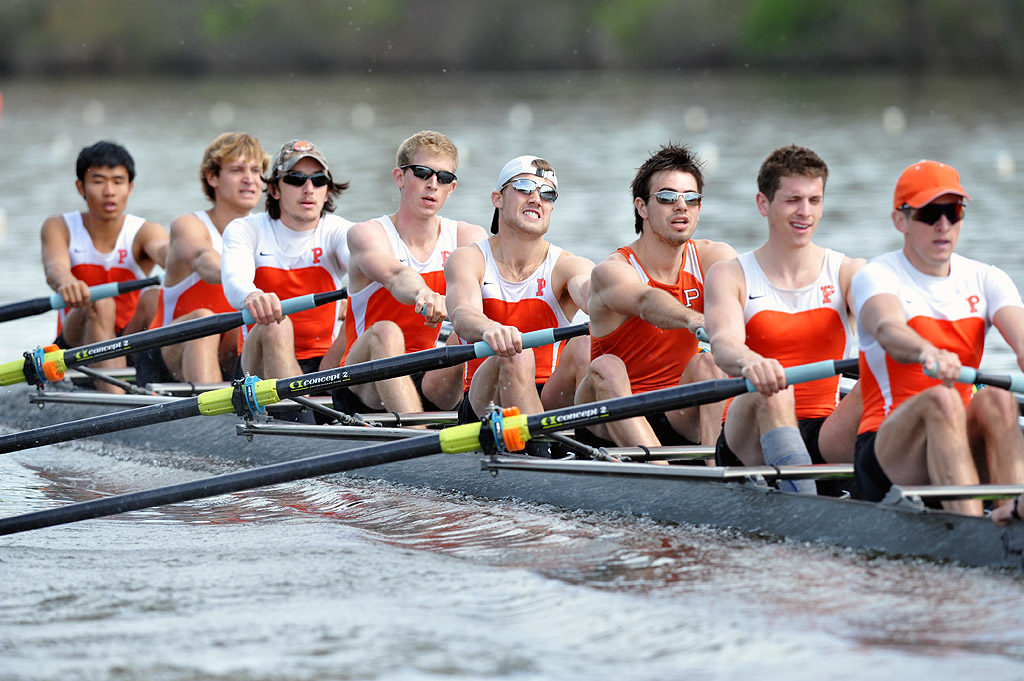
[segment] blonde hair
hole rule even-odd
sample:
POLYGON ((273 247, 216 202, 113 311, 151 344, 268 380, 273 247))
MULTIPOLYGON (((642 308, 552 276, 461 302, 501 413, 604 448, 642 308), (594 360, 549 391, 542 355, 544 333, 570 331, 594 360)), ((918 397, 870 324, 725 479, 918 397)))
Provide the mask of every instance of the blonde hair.
POLYGON ((396 156, 396 165, 399 167, 410 164, 411 159, 418 151, 423 150, 431 153, 450 156, 454 164, 453 171, 458 165, 458 152, 453 142, 446 135, 434 131, 424 130, 416 133, 402 142, 398 149, 396 156))
POLYGON ((206 173, 217 175, 227 161, 237 159, 250 159, 261 163, 262 169, 262 175, 266 173, 270 161, 270 157, 255 137, 249 134, 240 132, 228 132, 220 135, 205 149, 200 167, 199 174, 204 193, 212 201, 216 200, 215 189, 207 183, 206 173))

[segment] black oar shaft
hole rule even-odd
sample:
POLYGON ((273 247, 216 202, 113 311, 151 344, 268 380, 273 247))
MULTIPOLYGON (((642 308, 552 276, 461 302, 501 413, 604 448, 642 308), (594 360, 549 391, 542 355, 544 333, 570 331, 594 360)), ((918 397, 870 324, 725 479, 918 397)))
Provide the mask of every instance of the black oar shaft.
POLYGON ((184 418, 199 415, 198 398, 184 398, 178 401, 162 403, 115 413, 96 416, 72 422, 52 425, 0 436, 0 453, 5 453, 62 442, 184 418))
MULTIPOLYGON (((480 356, 482 341, 475 344, 447 346, 379 359, 279 380, 274 386, 280 400, 316 391, 362 384, 453 366, 467 362, 480 356)), ((589 325, 585 323, 550 330, 552 341, 556 342, 588 333, 589 325)))
MULTIPOLYGON (((64 307, 64 301, 59 294, 27 300, 0 306, 0 322, 36 315, 64 307)), ((161 283, 161 275, 147 278, 123 282, 114 282, 89 288, 93 300, 134 291, 161 283)))
POLYGON ((440 450, 438 434, 430 434, 419 437, 361 448, 355 451, 290 461, 268 466, 145 491, 94 500, 7 518, 0 519, 0 535, 4 535, 79 521, 162 505, 188 501, 355 469, 434 454, 440 450))

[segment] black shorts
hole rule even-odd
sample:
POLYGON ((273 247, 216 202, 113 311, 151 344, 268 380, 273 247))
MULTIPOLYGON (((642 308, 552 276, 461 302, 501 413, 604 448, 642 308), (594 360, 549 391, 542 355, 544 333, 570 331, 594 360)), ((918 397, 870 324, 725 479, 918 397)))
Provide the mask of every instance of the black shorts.
MULTIPOLYGON (((644 415, 662 446, 690 446, 698 444, 679 434, 671 424, 666 414, 660 413, 644 415)), ((617 446, 613 441, 596 435, 586 427, 575 428, 575 439, 593 447, 613 447, 617 446)), ((696 462, 703 466, 703 459, 696 462)))
POLYGON ((855 447, 855 453, 854 476, 856 484, 856 497, 862 499, 870 501, 879 501, 883 499, 893 484, 878 462, 875 451, 875 444, 877 431, 869 431, 858 435, 855 447))
MULTIPOLYGON (((335 410, 348 414, 357 414, 380 413, 385 411, 384 407, 378 408, 368 406, 348 387, 335 388, 331 393, 333 406, 335 410)), ((411 375, 414 385, 422 403, 424 411, 446 411, 441 409, 423 395, 422 384, 425 372, 418 372, 411 375)))

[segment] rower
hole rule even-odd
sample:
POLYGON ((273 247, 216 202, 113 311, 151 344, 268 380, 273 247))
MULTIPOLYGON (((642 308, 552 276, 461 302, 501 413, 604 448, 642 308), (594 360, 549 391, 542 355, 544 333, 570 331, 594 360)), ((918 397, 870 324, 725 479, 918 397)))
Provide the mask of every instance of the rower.
MULTIPOLYGON (((99 342, 145 329, 153 319, 157 295, 155 288, 140 296, 138 291, 96 301, 90 301, 89 287, 110 282, 136 280, 147 276, 156 265, 164 266, 168 247, 168 232, 163 226, 125 212, 127 201, 134 187, 135 167, 133 158, 122 145, 102 140, 81 150, 76 163, 76 189, 86 202, 87 211, 75 211, 47 218, 41 229, 42 257, 47 282, 63 299, 67 307, 59 312, 57 346, 68 348, 99 342)), ((119 357, 95 363, 94 368, 107 369, 125 367, 125 358, 119 357)), ((123 392, 119 389, 102 382, 95 385, 100 391, 123 392)))
MULTIPOLYGON (((171 223, 169 253, 154 326, 161 326, 235 310, 225 298, 221 282, 222 235, 230 221, 249 215, 262 198, 263 180, 269 161, 269 156, 255 137, 243 132, 222 133, 205 149, 199 169, 199 179, 204 193, 213 204, 211 208, 179 216, 171 223)), ((239 330, 235 328, 227 332, 141 353, 136 360, 138 383, 185 381, 199 384, 230 380, 236 369, 241 344, 239 330)))
POLYGON ((349 185, 335 181, 323 151, 306 140, 292 140, 283 145, 272 161, 266 183, 266 212, 232 220, 224 231, 221 274, 225 295, 234 308, 248 310, 256 322, 246 333, 240 362, 244 371, 262 378, 284 378, 321 369, 321 359, 330 352, 341 353, 335 343, 344 343, 344 338, 338 336, 340 304, 326 305, 284 317, 280 299, 339 289, 347 270, 348 256, 346 233, 352 223, 332 214, 336 199, 349 185))
POLYGON ((578 358, 589 357, 588 336, 531 350, 522 347, 522 333, 547 328, 567 326, 580 309, 586 314, 592 262, 555 246, 546 240, 558 187, 555 171, 546 160, 529 155, 516 157, 502 167, 491 199, 494 210, 489 238, 455 250, 445 266, 447 302, 455 332, 462 342, 486 341, 496 355, 467 363, 464 386, 467 393, 460 408, 460 423, 476 422, 492 403, 499 406, 517 406, 524 414, 571 405, 577 379, 582 374, 578 358))
MULTIPOLYGON (((700 160, 686 146, 666 145, 642 164, 632 182, 636 240, 616 250, 593 270, 590 297, 591 340, 590 364, 575 396, 577 404, 630 395, 692 382, 725 377, 709 353, 700 353, 696 333, 704 324, 704 275, 712 264, 736 256, 734 248, 722 242, 692 238, 699 222, 704 184, 700 160)), ((576 433, 582 440, 601 446, 649 446, 695 444, 714 445, 721 427, 722 402, 596 425, 576 433)))
MULTIPOLYGON (((456 188, 457 148, 445 134, 432 131, 420 131, 403 141, 396 154, 396 165, 392 172, 401 199, 397 212, 354 225, 348 232, 350 294, 346 319, 347 342, 342 364, 349 365, 433 348, 438 339, 442 321, 446 319, 444 265, 449 256, 458 248, 487 238, 485 231, 477 225, 442 217, 438 213, 456 188)), ((381 411, 408 412, 452 410, 462 397, 462 366, 458 366, 334 390, 334 407, 349 414, 381 411)))
MULTIPOLYGON (((858 386, 840 401, 839 376, 787 388, 784 368, 814 361, 843 359, 852 351, 853 323, 850 279, 865 262, 821 246, 813 241, 822 213, 828 167, 812 150, 792 144, 775 150, 763 161, 758 174, 757 208, 768 224, 768 239, 761 247, 712 267, 707 280, 708 301, 705 311, 712 352, 718 365, 729 375, 746 377, 758 391, 734 398, 727 408, 723 428, 715 448, 718 465, 790 465, 851 462, 857 421, 860 411, 858 386)), ((814 481, 787 481, 779 485, 786 491, 816 494, 814 481)))
MULTIPOLYGON (((856 444, 855 475, 861 498, 881 500, 891 485, 970 485, 986 482, 1001 484, 1024 484, 1024 438, 1018 425, 1018 406, 1011 392, 987 386, 972 396, 971 385, 955 385, 962 366, 979 367, 987 330, 994 324, 1024 369, 1024 304, 1014 282, 1001 270, 954 253, 962 227, 967 195, 953 166, 925 160, 909 165, 899 177, 894 194, 892 222, 903 237, 903 248, 872 259, 853 280, 853 294, 856 302, 864 408, 856 444), (937 380, 923 375, 921 365, 931 368, 937 380)), ((973 515, 983 514, 981 499, 942 501, 945 509, 973 515)), ((993 519, 1003 522, 1012 515, 1014 501, 1003 501, 1011 506, 997 510, 993 519)))

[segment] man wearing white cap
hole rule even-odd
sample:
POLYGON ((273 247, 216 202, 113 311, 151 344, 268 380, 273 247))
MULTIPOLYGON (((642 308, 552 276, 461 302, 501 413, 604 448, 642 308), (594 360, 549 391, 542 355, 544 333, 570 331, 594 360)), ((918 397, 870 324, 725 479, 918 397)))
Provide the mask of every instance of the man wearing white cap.
MULTIPOLYGON (((1017 420, 1018 406, 1010 392, 989 386, 972 395, 971 385, 955 384, 962 366, 979 367, 987 329, 994 324, 1024 368, 1024 304, 1012 280, 999 269, 954 253, 963 223, 965 199, 969 199, 954 168, 934 161, 919 161, 904 170, 896 185, 892 221, 904 238, 903 248, 874 258, 853 277, 853 293, 858 324, 863 409, 856 447, 855 471, 860 497, 879 501, 892 485, 968 485, 986 482, 1001 484, 1024 484, 1024 441, 1017 420), (922 365, 936 373, 937 380, 923 375, 922 365)), ((980 516, 984 510, 980 499, 941 502, 947 510, 980 516)))
POLYGON ((560 352, 584 353, 587 337, 570 340, 578 350, 563 349, 562 344, 523 350, 522 333, 547 328, 568 326, 578 310, 586 311, 592 262, 551 245, 545 238, 557 195, 557 177, 549 162, 534 156, 520 156, 509 161, 501 170, 491 198, 495 210, 489 239, 457 249, 446 263, 447 305, 456 334, 465 342, 486 341, 496 356, 467 363, 465 386, 468 392, 459 417, 468 422, 483 414, 490 402, 500 406, 517 406, 525 414, 570 404, 575 390, 574 366, 559 359, 560 352))
POLYGON ((266 212, 233 220, 225 230, 223 237, 222 280, 226 298, 237 309, 248 309, 257 323, 247 330, 242 353, 242 366, 245 371, 263 378, 287 377, 319 370, 322 357, 332 350, 339 324, 339 304, 321 306, 284 317, 280 300, 302 295, 339 289, 348 266, 347 232, 351 222, 331 214, 335 207, 335 200, 348 185, 334 181, 325 155, 314 144, 303 140, 292 140, 283 145, 272 162, 266 184, 266 212))

